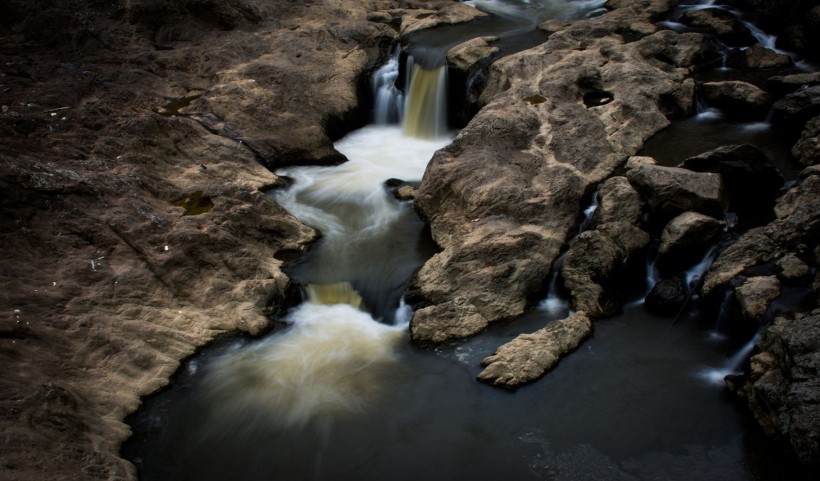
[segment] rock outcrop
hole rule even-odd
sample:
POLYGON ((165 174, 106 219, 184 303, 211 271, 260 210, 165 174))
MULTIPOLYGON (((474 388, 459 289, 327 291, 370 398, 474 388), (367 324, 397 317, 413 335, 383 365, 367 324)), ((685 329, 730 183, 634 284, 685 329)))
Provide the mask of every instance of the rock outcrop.
POLYGON ((552 34, 546 44, 497 60, 491 68, 487 86, 481 97, 484 107, 452 143, 433 157, 418 192, 416 206, 431 226, 432 236, 443 250, 424 265, 413 278, 408 298, 417 308, 410 326, 416 343, 453 338, 455 333, 476 333, 488 323, 522 314, 543 283, 559 251, 574 229, 581 199, 639 148, 648 137, 668 124, 666 116, 692 111, 694 83, 685 76, 705 55, 701 35, 659 31, 629 43, 621 35, 635 25, 643 25, 669 6, 666 1, 642 1, 610 4, 615 10, 593 20, 580 21, 552 34), (603 104, 584 102, 585 98, 611 98, 603 104))
POLYGON ((501 346, 494 353, 483 360, 482 364, 485 368, 478 376, 479 380, 507 388, 514 388, 537 379, 553 368, 558 363, 562 356, 576 349, 579 344, 592 333, 592 325, 590 319, 582 312, 578 312, 565 319, 553 321, 545 327, 533 333, 520 335, 508 343, 501 346))

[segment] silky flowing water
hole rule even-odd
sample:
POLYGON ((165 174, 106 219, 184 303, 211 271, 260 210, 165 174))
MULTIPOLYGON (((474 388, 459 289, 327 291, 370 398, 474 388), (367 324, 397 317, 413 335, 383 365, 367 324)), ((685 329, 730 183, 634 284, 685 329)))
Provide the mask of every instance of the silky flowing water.
MULTIPOLYGON (((748 416, 714 379, 739 367, 732 354, 749 349, 715 335, 715 320, 690 309, 675 321, 647 313, 637 298, 620 317, 595 322, 595 335, 544 378, 513 393, 476 382, 481 360, 518 333, 534 331, 567 314, 567 304, 552 292, 539 307, 516 321, 493 326, 476 338, 423 350, 410 345, 407 325, 411 312, 401 299, 411 273, 434 253, 434 246, 410 202, 397 200, 384 185, 389 178, 418 183, 431 156, 456 134, 447 130, 443 70, 411 65, 406 99, 393 85, 399 67, 388 64, 375 77, 378 123, 351 133, 335 145, 350 161, 337 167, 292 167, 276 172, 293 180, 291 187, 273 193, 279 203, 324 235, 305 258, 289 267, 288 273, 305 287, 305 301, 290 312, 272 333, 261 339, 223 339, 184 364, 170 388, 148 400, 131 421, 135 434, 123 447, 123 455, 134 462, 143 481, 382 480, 776 480, 801 478, 788 470, 794 461, 777 455, 748 416)), ((530 2, 482 2, 520 12, 532 6, 530 2)))

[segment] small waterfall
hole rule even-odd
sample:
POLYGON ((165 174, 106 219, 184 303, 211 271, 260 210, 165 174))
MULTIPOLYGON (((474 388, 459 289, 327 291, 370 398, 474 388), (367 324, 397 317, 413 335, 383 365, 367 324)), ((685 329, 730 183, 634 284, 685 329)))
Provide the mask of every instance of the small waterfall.
POLYGON ((446 92, 447 77, 445 65, 427 68, 411 61, 412 65, 409 86, 404 111, 403 133, 409 136, 424 139, 437 139, 447 134, 446 92))
POLYGON ((722 341, 728 337, 724 333, 727 319, 728 320, 732 291, 727 289, 721 302, 713 330, 709 334, 709 340, 722 341))
POLYGON ((745 344, 719 368, 708 368, 700 371, 699 376, 711 383, 716 384, 723 384, 725 377, 731 375, 739 375, 743 373, 742 366, 746 362, 760 337, 759 332, 749 341, 745 344))
POLYGON ((538 304, 537 309, 546 312, 551 315, 556 317, 565 314, 569 311, 569 302, 558 295, 558 281, 562 264, 566 254, 561 254, 553 264, 552 271, 548 285, 548 295, 538 304))
POLYGON ((710 266, 716 257, 718 246, 714 245, 707 250, 703 257, 698 263, 686 271, 686 280, 687 286, 690 290, 690 292, 694 292, 699 284, 703 275, 710 266))
POLYGON ((399 74, 399 59, 401 51, 397 43, 391 50, 387 63, 377 70, 372 77, 372 82, 374 93, 374 108, 373 119, 375 124, 382 125, 400 123, 404 99, 401 91, 395 86, 395 82, 398 78, 399 74))

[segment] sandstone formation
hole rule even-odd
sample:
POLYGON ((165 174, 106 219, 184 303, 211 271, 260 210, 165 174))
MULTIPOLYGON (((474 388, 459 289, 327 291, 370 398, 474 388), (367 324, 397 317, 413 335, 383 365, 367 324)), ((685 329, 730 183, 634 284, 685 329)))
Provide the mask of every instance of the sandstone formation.
POLYGON ((553 368, 559 361, 562 356, 574 350, 592 331, 592 324, 584 312, 578 312, 565 319, 553 321, 543 328, 531 334, 521 334, 508 343, 501 346, 494 353, 483 360, 482 364, 485 368, 478 376, 479 380, 507 388, 514 388, 537 379, 553 368))
POLYGON ((687 211, 695 211, 707 215, 722 216, 726 202, 721 176, 714 173, 700 173, 681 168, 649 165, 644 165, 628 171, 626 175, 633 187, 644 196, 649 207, 652 211, 670 218, 687 211))
POLYGON ((669 124, 666 116, 692 111, 694 83, 685 76, 704 56, 703 36, 661 31, 627 43, 620 34, 669 7, 666 1, 611 2, 612 11, 593 20, 580 21, 552 34, 546 44, 495 61, 481 99, 486 104, 452 144, 434 155, 418 192, 416 206, 430 224, 433 238, 443 250, 424 265, 412 279, 408 300, 418 306, 410 325, 415 342, 428 342, 480 331, 487 323, 520 315, 546 279, 552 264, 574 228, 581 199, 640 147, 650 135, 669 124), (583 99, 591 94, 609 96, 614 100, 599 106, 587 106, 583 99))
POLYGON ((712 217, 694 212, 688 211, 672 219, 663 229, 658 250, 659 262, 668 261, 676 264, 685 263, 701 257, 706 250, 713 242, 722 229, 723 224, 712 217))
POLYGON ((616 176, 608 179, 601 186, 598 194, 599 204, 593 216, 592 225, 599 225, 612 222, 623 222, 640 227, 644 222, 646 214, 643 200, 640 195, 629 183, 625 176, 616 176))
POLYGON ((744 118, 764 116, 768 109, 770 99, 767 93, 754 85, 740 81, 723 81, 719 82, 707 82, 702 84, 700 92, 706 102, 717 108, 725 111, 732 115, 736 115, 744 118))
POLYGON ((741 284, 734 289, 735 296, 739 303, 742 315, 747 319, 760 320, 764 320, 764 317, 772 301, 780 296, 781 290, 780 284, 776 276, 755 276, 747 279, 741 284))

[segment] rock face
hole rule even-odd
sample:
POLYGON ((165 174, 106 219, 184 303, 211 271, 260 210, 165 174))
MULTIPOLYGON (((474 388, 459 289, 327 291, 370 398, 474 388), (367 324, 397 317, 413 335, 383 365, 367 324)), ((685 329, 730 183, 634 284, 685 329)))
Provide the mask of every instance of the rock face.
MULTIPOLYGON (((358 88, 383 55, 383 45, 397 35, 390 26, 366 20, 368 11, 357 2, 315 2, 272 0, 90 2, 78 0, 59 2, 9 0, 0 6, 3 31, 0 124, 0 286, 3 311, 0 315, 0 429, 4 433, 0 478, 11 481, 44 479, 123 480, 135 478, 134 467, 118 457, 120 443, 130 434, 123 418, 137 408, 141 397, 165 386, 181 360, 222 333, 242 331, 255 334, 271 328, 271 316, 296 301, 294 285, 281 271, 282 260, 304 251, 317 234, 293 218, 263 192, 277 185, 278 178, 264 167, 306 162, 336 162, 344 159, 332 148, 331 137, 365 119, 368 107, 359 103, 358 88)), ((368 2, 368 8, 390 8, 394 2, 368 2)))
POLYGON ((592 325, 589 318, 582 312, 577 312, 570 317, 552 322, 545 327, 533 333, 520 335, 508 343, 501 346, 494 353, 483 360, 482 364, 485 368, 478 376, 479 380, 507 388, 514 388, 537 379, 553 368, 559 361, 562 356, 576 349, 580 343, 592 333, 592 325))
POLYGON ((810 314, 793 319, 779 318, 767 329, 766 334, 757 344, 761 352, 751 359, 751 375, 742 390, 756 419, 768 435, 782 441, 791 446, 803 464, 816 472, 820 467, 820 433, 817 428, 820 424, 820 403, 817 396, 820 391, 820 358, 817 354, 817 347, 820 343, 820 311, 816 310, 810 314))
POLYGON ((808 167, 820 163, 820 115, 810 120, 806 125, 798 141, 792 149, 792 155, 803 165, 808 167))
POLYGON ((431 226, 433 238, 443 250, 424 265, 413 278, 408 298, 417 308, 411 323, 411 332, 416 343, 449 338, 456 332, 475 332, 487 323, 520 315, 546 279, 559 250, 574 230, 581 199, 642 145, 645 139, 668 124, 666 115, 692 111, 694 85, 685 75, 703 56, 702 36, 661 31, 627 44, 620 35, 669 7, 666 1, 636 1, 593 20, 580 21, 552 34, 544 45, 495 61, 481 100, 486 104, 452 144, 433 156, 418 192, 416 206, 431 226), (588 107, 583 98, 606 93, 613 101, 588 107))

